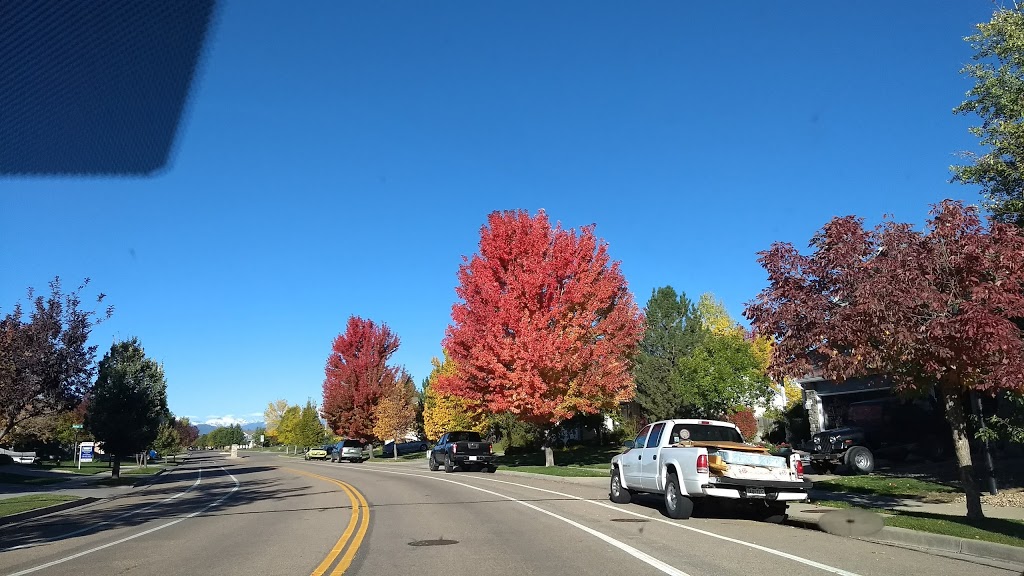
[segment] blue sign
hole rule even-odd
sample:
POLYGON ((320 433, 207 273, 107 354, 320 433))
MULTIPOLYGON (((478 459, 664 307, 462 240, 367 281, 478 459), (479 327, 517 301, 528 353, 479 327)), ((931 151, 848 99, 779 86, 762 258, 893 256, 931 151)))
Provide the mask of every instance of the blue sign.
POLYGON ((94 457, 94 446, 90 444, 91 445, 84 445, 84 443, 81 447, 80 458, 80 462, 92 462, 94 457))

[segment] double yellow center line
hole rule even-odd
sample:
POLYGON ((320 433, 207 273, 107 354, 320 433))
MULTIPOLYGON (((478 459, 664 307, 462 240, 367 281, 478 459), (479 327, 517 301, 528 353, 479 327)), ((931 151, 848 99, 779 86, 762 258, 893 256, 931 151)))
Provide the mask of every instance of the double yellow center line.
POLYGON ((332 483, 340 487, 347 495, 351 503, 352 512, 346 529, 325 558, 312 573, 312 576, 322 576, 326 573, 344 549, 344 554, 330 573, 330 576, 340 576, 349 568, 366 534, 369 523, 369 506, 362 494, 352 486, 339 480, 292 468, 286 468, 296 473, 332 483))

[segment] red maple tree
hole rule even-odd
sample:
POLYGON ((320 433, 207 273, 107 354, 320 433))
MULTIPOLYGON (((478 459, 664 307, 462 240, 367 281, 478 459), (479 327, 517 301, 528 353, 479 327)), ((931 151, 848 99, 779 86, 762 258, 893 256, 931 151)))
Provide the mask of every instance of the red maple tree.
POLYGON ((530 422, 547 425, 580 413, 594 413, 632 399, 634 388, 629 372, 630 361, 642 334, 642 316, 629 291, 618 262, 610 261, 605 242, 596 238, 591 225, 576 231, 552 226, 543 210, 533 217, 523 211, 492 212, 481 232, 479 251, 460 266, 457 294, 462 301, 454 305, 444 345, 459 371, 439 378, 436 389, 477 403, 490 413, 510 412, 530 422))
POLYGON ((323 392, 323 415, 331 429, 343 436, 361 438, 373 438, 373 411, 380 397, 399 381, 401 369, 388 365, 389 359, 399 347, 400 340, 385 324, 379 325, 368 319, 352 316, 348 320, 345 332, 336 337, 326 364, 323 392))
POLYGON ((871 373, 891 376, 899 392, 907 394, 935 394, 941 399, 952 430, 962 487, 967 495, 968 517, 982 517, 980 495, 974 482, 964 405, 966 392, 1024 391, 1024 345, 1021 330, 1013 320, 1024 317, 1024 238, 1017 229, 997 222, 985 227, 975 208, 948 200, 934 206, 924 232, 915 230, 911 225, 887 220, 872 230, 864 228, 862 219, 850 216, 831 220, 811 241, 812 255, 802 255, 788 243, 776 243, 759 257, 769 275, 769 285, 744 311, 758 333, 772 335, 778 340, 769 368, 775 377, 800 376, 818 368, 826 378, 838 380, 871 373))

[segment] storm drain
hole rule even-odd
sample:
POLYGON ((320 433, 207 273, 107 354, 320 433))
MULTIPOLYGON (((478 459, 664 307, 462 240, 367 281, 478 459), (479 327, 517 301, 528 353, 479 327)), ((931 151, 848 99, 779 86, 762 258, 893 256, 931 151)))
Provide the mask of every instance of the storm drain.
POLYGON ((614 518, 610 520, 614 522, 634 523, 638 523, 649 522, 649 519, 633 518, 614 518))
POLYGON ((445 539, 436 539, 432 540, 426 540, 414 541, 409 543, 410 546, 441 546, 457 544, 459 543, 458 541, 445 539))

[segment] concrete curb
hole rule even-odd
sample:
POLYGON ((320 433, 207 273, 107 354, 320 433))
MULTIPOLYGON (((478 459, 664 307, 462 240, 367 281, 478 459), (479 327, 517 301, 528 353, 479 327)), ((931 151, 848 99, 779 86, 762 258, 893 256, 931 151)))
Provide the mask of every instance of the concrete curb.
POLYGON ((0 527, 18 524, 23 522, 29 520, 83 506, 102 500, 103 498, 83 497, 76 500, 35 509, 16 514, 0 517, 0 527))
MULTIPOLYGON (((885 526, 881 531, 870 536, 854 538, 869 542, 910 548, 924 552, 965 555, 1018 564, 1024 567, 1024 548, 1020 547, 913 530, 895 527, 885 526)), ((822 531, 817 519, 789 516, 785 523, 793 527, 822 531)))
POLYGON ((559 476, 507 470, 503 470, 499 467, 493 474, 507 476, 524 478, 522 477, 565 483, 595 486, 599 484, 608 484, 610 475, 598 476, 581 476, 575 477, 559 476))

